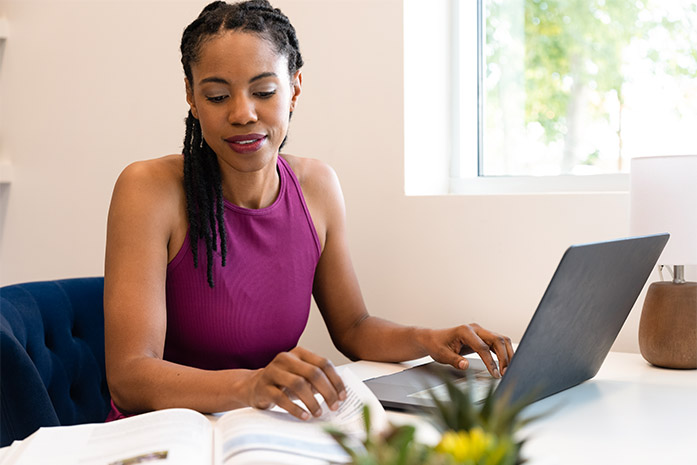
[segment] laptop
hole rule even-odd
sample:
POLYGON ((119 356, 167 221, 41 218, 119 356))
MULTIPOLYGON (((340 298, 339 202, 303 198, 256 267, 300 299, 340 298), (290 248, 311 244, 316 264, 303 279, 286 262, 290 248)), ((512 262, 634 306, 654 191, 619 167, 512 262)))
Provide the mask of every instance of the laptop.
MULTIPOLYGON (((521 340, 504 376, 499 380, 494 392, 495 397, 506 396, 506 401, 513 403, 521 399, 533 402, 580 384, 596 375, 648 278, 669 238, 669 233, 572 246, 565 252, 521 340)), ((480 359, 470 359, 470 366, 464 371, 435 362, 431 362, 396 373, 367 380, 366 384, 375 394, 385 408, 397 410, 421 410, 433 407, 432 394, 438 398, 446 391, 442 376, 447 376, 454 380, 456 385, 467 383, 474 401, 482 400, 489 390, 493 379, 480 359)))

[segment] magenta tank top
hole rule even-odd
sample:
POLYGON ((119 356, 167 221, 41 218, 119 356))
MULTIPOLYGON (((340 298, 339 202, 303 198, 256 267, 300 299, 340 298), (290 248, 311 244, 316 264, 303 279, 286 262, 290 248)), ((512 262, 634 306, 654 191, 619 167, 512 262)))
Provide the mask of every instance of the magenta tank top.
POLYGON ((194 268, 190 239, 188 233, 180 250, 167 267, 166 295, 167 309, 167 328, 164 352, 164 360, 204 369, 257 368, 265 366, 279 353, 295 347, 307 323, 315 271, 321 251, 320 243, 298 181, 287 162, 279 156, 277 166, 280 179, 280 194, 271 206, 257 210, 242 208, 225 200, 224 218, 227 235, 227 264, 222 267, 219 253, 214 252, 213 273, 215 287, 210 288, 207 282, 205 244, 200 240, 198 268, 194 268))

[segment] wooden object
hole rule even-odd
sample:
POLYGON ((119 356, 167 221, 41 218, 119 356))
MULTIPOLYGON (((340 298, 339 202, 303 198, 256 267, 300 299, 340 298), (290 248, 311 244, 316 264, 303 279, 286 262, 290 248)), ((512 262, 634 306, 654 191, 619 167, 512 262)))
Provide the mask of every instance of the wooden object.
POLYGON ((688 369, 697 369, 697 282, 687 282, 679 284, 671 282, 656 282, 650 285, 645 299, 639 326, 639 345, 642 356, 653 365, 669 368, 688 369))

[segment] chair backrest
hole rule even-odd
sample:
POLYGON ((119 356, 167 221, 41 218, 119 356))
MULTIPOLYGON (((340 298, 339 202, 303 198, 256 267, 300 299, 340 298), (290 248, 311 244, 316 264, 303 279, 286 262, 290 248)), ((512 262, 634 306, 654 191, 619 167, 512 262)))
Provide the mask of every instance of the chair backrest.
POLYGON ((42 426, 68 425, 104 421, 110 409, 110 397, 106 381, 104 348, 103 277, 36 282, 6 286, 0 289, 0 446, 6 446, 16 439, 23 439, 42 426))

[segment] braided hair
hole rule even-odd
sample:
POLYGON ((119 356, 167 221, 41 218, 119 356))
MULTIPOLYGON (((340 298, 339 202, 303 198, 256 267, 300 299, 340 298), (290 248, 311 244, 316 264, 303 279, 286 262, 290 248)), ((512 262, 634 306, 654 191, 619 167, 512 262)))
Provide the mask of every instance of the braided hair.
MULTIPOLYGON (((183 151, 184 159, 184 184, 189 230, 194 266, 198 267, 198 246, 200 239, 205 241, 207 256, 207 275, 209 287, 214 287, 212 267, 213 263, 213 253, 220 243, 221 264, 225 267, 227 252, 226 232, 223 217, 224 209, 221 176, 216 154, 204 140, 199 120, 189 111, 187 116, 183 151)), ((216 1, 206 6, 195 20, 184 30, 181 43, 181 60, 188 83, 193 86, 192 65, 198 61, 204 44, 212 38, 228 30, 239 30, 254 33, 271 42, 279 55, 287 57, 289 74, 293 76, 303 65, 296 33, 288 18, 278 9, 272 7, 268 0, 250 0, 238 3, 230 4, 223 1, 216 1)))

